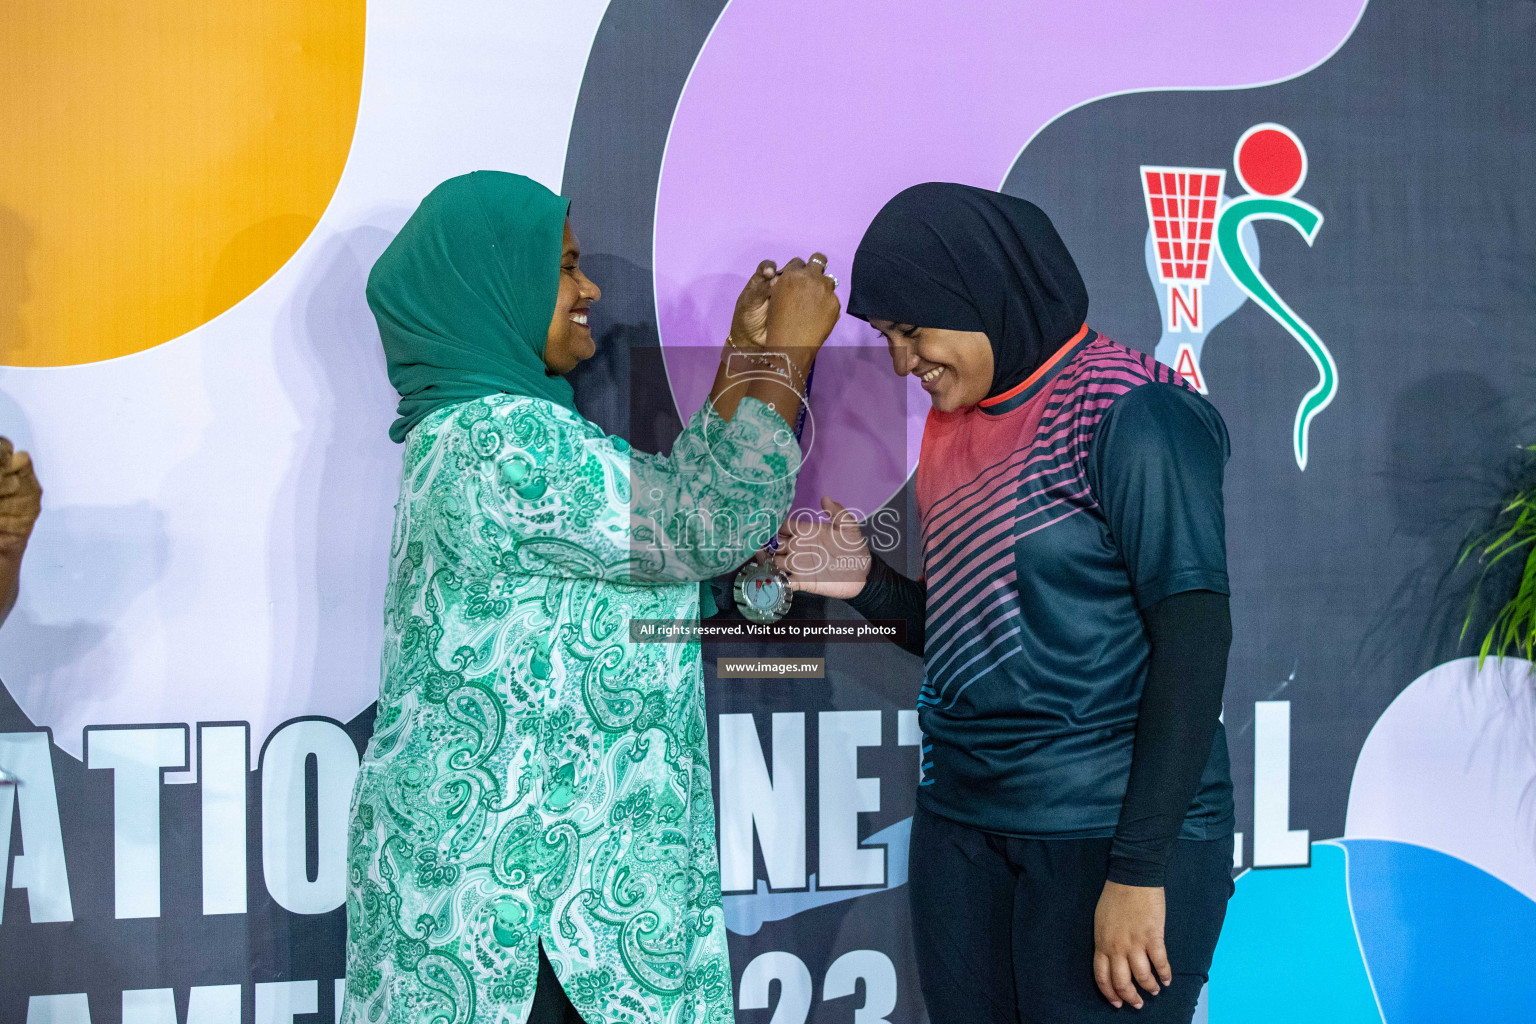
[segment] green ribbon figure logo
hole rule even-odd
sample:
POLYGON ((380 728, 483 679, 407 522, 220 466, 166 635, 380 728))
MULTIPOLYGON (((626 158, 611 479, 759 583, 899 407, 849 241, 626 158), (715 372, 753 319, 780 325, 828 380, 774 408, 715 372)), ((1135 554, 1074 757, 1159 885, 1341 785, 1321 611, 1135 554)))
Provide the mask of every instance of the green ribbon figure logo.
POLYGON ((1283 300, 1250 260, 1239 240, 1243 227, 1254 220, 1277 220, 1293 225, 1310 247, 1323 223, 1323 215, 1311 205, 1292 197, 1305 179, 1307 167, 1305 151, 1295 134, 1280 124, 1266 123, 1250 127, 1237 142, 1234 162, 1239 180, 1249 194, 1231 200, 1222 208, 1216 224, 1217 248, 1229 275, 1248 297, 1269 313, 1304 349, 1318 369, 1319 383, 1305 394, 1297 409, 1293 433, 1294 455, 1299 468, 1305 470, 1308 459, 1308 434, 1311 421, 1332 401, 1337 389, 1337 368, 1331 353, 1313 329, 1283 300))

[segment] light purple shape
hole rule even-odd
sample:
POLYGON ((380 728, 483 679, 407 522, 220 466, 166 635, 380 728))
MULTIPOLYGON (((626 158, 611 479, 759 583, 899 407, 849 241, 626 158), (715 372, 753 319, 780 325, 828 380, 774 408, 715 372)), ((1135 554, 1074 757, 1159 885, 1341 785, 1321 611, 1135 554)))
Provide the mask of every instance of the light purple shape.
MULTIPOLYGON (((737 291, 758 260, 826 252, 845 304, 852 256, 862 232, 882 204, 905 186, 930 179, 999 188, 1023 147, 1045 124, 1076 105, 1117 92, 1177 88, 1237 88, 1295 76, 1321 63, 1344 42, 1364 9, 1363 0, 1029 0, 981 0, 964 4, 925 0, 885 0, 832 4, 813 0, 731 0, 696 61, 675 113, 659 183, 654 250, 658 321, 675 399, 685 420, 707 396, 737 291)), ((845 315, 829 344, 860 348, 823 362, 812 391, 817 436, 800 479, 796 506, 814 508, 825 493, 866 514, 890 499, 914 467, 928 400, 920 388, 893 376, 884 348, 866 324, 845 315)))

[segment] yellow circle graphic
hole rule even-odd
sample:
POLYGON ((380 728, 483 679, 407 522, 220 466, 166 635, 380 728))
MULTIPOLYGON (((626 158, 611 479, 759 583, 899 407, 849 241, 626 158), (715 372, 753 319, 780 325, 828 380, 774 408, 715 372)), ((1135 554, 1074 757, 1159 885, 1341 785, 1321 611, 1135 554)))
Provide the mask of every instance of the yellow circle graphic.
POLYGON ((363 65, 365 0, 138 0, 11 0, 0 37, 0 126, 6 153, 0 164, 0 365, 57 366, 104 360, 150 348, 201 325, 250 294, 289 258, 312 230, 336 188, 355 128, 363 65))

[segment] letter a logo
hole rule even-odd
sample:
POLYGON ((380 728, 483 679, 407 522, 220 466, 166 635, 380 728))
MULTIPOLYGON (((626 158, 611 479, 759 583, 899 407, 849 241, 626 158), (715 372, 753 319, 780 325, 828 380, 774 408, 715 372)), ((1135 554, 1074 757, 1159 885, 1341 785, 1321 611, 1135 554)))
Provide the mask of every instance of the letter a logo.
POLYGON ((1174 369, 1189 385, 1203 395, 1208 395, 1209 393, 1199 366, 1197 357, 1191 344, 1186 342, 1181 344, 1177 352, 1174 363, 1174 369))

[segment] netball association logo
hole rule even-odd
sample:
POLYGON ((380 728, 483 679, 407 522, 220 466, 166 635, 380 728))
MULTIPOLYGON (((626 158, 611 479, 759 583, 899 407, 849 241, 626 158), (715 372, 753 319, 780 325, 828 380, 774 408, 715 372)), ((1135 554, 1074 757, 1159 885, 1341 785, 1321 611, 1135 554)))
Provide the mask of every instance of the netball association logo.
POLYGON ((1277 123, 1260 123, 1242 132, 1234 151, 1234 169, 1245 194, 1234 198, 1225 195, 1226 169, 1141 165, 1140 173, 1149 225, 1146 247, 1147 267, 1157 289, 1164 330, 1155 355, 1204 395, 1210 391, 1199 360, 1207 333, 1250 298, 1268 313, 1301 345, 1318 370, 1319 381, 1298 404, 1292 435, 1295 463, 1304 471, 1308 458, 1308 433, 1311 422, 1332 400, 1337 388, 1337 368, 1328 349, 1310 326, 1284 301, 1259 271, 1259 249, 1252 221, 1273 219, 1293 225, 1310 247, 1324 219, 1318 210, 1294 196, 1307 178, 1307 153, 1296 133, 1277 123))

